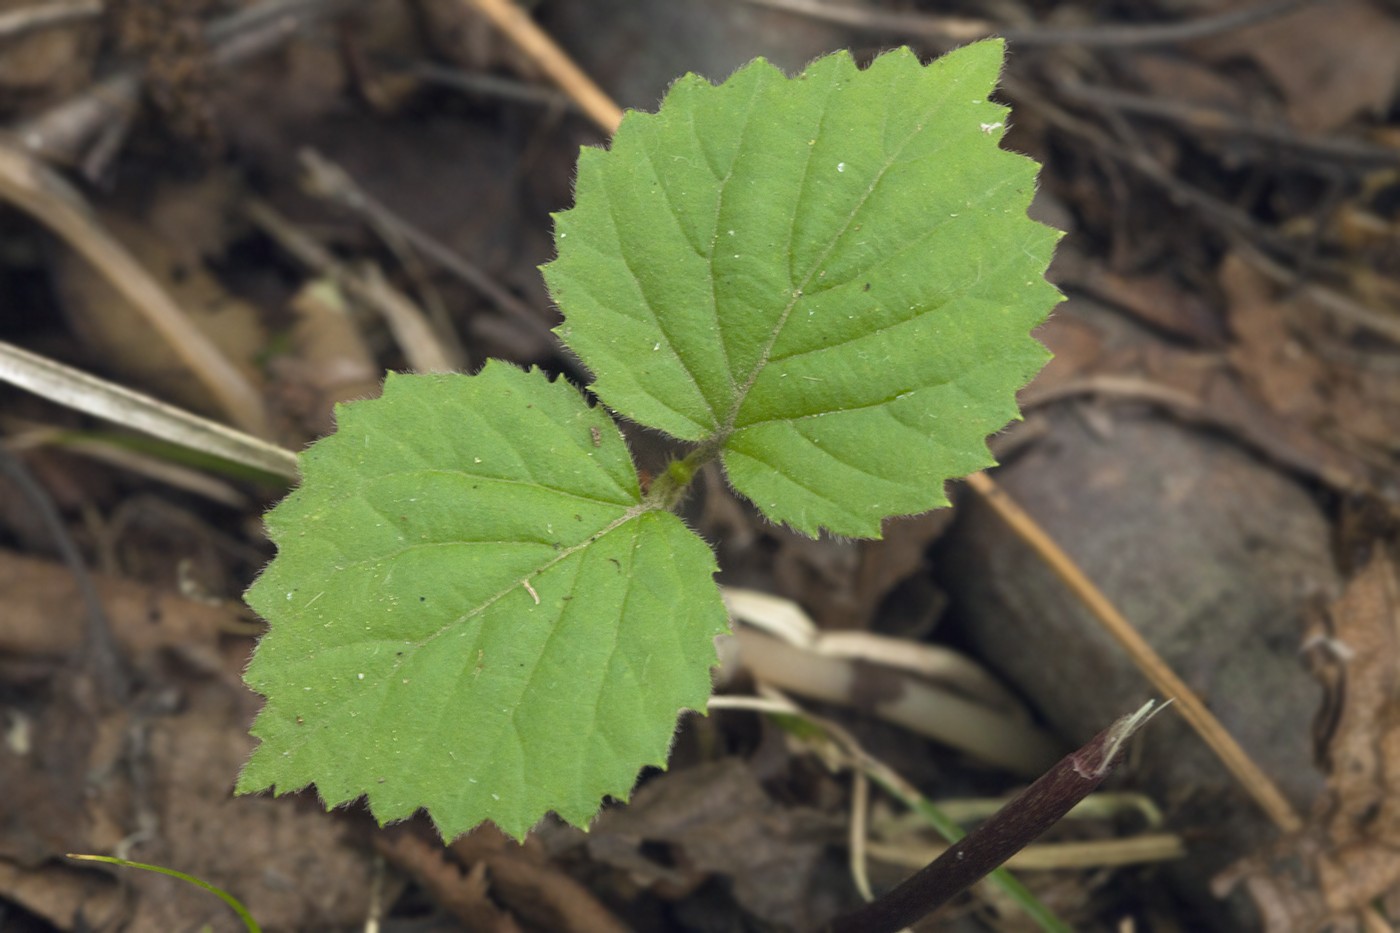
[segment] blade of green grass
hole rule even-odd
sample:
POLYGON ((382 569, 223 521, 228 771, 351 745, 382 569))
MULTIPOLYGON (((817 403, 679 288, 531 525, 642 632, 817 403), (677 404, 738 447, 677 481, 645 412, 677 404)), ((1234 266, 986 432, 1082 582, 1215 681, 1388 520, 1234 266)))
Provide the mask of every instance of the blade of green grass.
POLYGON ((73 859, 103 862, 155 872, 178 878, 213 893, 225 901, 238 915, 250 933, 261 933, 261 929, 244 905, 232 895, 199 879, 174 869, 135 862, 115 857, 71 853, 66 856, 73 859))

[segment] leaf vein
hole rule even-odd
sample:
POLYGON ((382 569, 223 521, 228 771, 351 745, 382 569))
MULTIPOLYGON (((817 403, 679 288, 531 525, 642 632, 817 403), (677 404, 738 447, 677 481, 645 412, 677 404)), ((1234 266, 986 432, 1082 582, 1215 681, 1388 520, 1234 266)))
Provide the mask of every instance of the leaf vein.
MULTIPOLYGON (((652 323, 661 335, 671 353, 680 364, 689 374, 689 369, 677 349, 675 341, 662 322, 663 315, 659 315, 647 295, 637 271, 633 266, 629 250, 620 248, 618 252, 626 269, 634 282, 642 305, 647 309, 652 323)), ((628 225, 626 219, 618 216, 617 212, 618 208, 611 188, 605 184, 602 188, 615 228, 628 225)), ((708 411, 712 422, 718 419, 709 398, 701 391, 700 395, 708 411)))
MULTIPOLYGON (((904 138, 893 151, 841 225, 809 268, 800 286, 794 288, 793 294, 770 335, 756 365, 737 394, 733 406, 719 432, 721 443, 734 430, 740 409, 762 370, 770 362, 769 355, 798 301, 822 263, 840 241, 856 216, 873 195, 903 151, 922 130, 922 123, 942 108, 952 90, 950 86, 938 101, 925 110, 914 131, 904 138)), ((792 278, 793 239, 797 218, 801 213, 808 192, 813 147, 809 147, 804 170, 799 201, 794 210, 789 232, 788 250, 790 283, 792 278)), ((824 103, 818 131, 819 135, 829 115, 828 107, 829 95, 824 103)))

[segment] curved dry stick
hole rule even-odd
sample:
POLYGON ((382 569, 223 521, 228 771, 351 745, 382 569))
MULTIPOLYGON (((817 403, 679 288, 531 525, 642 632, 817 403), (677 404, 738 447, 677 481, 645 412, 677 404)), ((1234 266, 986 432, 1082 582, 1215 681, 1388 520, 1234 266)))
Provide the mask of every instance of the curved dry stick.
POLYGON ((1030 546, 1126 652, 1152 684, 1166 696, 1174 698, 1179 711, 1279 828, 1288 834, 1302 830, 1302 820, 1274 783, 1255 763, 1199 699, 1064 551, 1054 541, 1011 497, 982 471, 966 476, 967 483, 984 499, 1024 542, 1030 546))
POLYGON ((1144 24, 1101 25, 1072 28, 1035 27, 1027 28, 1003 28, 990 21, 966 18, 897 12, 870 8, 841 6, 816 0, 741 0, 750 4, 784 11, 822 21, 864 29, 964 42, 998 35, 1018 45, 1077 45, 1089 47, 1137 47, 1178 43, 1226 33, 1275 18, 1317 0, 1275 0, 1241 10, 1179 22, 1144 24))
POLYGON ((395 214, 384 204, 364 190, 344 169, 310 147, 299 150, 298 158, 306 173, 307 187, 312 194, 332 200, 362 216, 374 227, 399 238, 444 269, 452 273, 513 317, 534 335, 552 343, 555 338, 548 326, 532 308, 495 281, 483 270, 429 234, 395 214))
POLYGON ((77 191, 35 158, 10 146, 0 144, 0 197, 42 222, 89 262, 137 309, 208 389, 232 421, 247 432, 264 437, 268 430, 263 400, 259 392, 204 333, 198 329, 162 287, 90 214, 77 191))
POLYGON ((1042 387, 1036 387, 1023 392, 1020 398, 1020 406, 1023 412, 1065 399, 1083 395, 1096 395, 1119 399, 1155 403, 1169 410, 1190 416, 1199 416, 1203 407, 1199 400, 1191 394, 1168 385, 1138 377, 1102 374, 1076 378, 1042 387))
POLYGON ((389 283, 377 266, 366 264, 361 270, 352 270, 338 260, 321 244, 295 227, 267 203, 255 198, 245 203, 245 213, 258 227, 298 260, 318 274, 326 277, 350 295, 379 313, 414 371, 425 373, 445 373, 455 371, 461 364, 418 306, 389 283))
POLYGON ((862 631, 820 631, 802 608, 791 600, 758 591, 721 584, 721 596, 732 619, 746 623, 791 645, 822 657, 838 659, 846 663, 869 662, 902 674, 913 674, 925 681, 948 686, 972 700, 1026 722, 1032 720, 1029 712, 1015 695, 983 667, 964 655, 946 647, 862 631))
POLYGON ((838 5, 811 0, 741 0, 751 5, 777 10, 820 21, 858 29, 886 32, 894 32, 931 39, 935 38, 963 42, 979 40, 997 34, 997 24, 989 20, 973 18, 909 13, 869 7, 838 5))

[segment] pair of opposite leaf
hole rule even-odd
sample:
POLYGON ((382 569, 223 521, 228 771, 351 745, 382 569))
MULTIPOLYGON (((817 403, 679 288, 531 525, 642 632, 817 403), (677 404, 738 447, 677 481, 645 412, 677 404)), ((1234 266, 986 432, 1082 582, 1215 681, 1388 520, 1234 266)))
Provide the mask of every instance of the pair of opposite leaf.
MULTIPOLYGON (((819 60, 792 80, 760 59, 717 87, 691 74, 676 82, 657 114, 628 113, 608 150, 581 151, 575 208, 556 216, 557 258, 543 273, 566 319, 558 333, 598 378, 591 388, 616 415, 700 445, 720 459, 730 483, 769 518, 805 533, 878 537, 882 518, 945 506, 943 482, 991 464, 984 438, 1018 415, 1013 395, 1048 359, 1029 334, 1059 298, 1042 277, 1059 234, 1026 219, 1037 165, 997 147, 1005 109, 988 101, 1003 61, 1000 42, 982 42, 923 66, 908 49, 885 54, 863 71, 843 52, 819 60)), ((302 454, 303 484, 266 518, 280 552, 247 596, 270 624, 245 678, 268 701, 252 731, 260 740, 238 789, 292 791, 314 782, 328 806, 365 796, 381 822, 427 808, 446 839, 488 820, 519 837, 547 811, 586 825, 605 794, 626 797, 641 766, 664 764, 679 709, 705 710, 716 634, 727 629, 710 549, 655 497, 644 498, 624 441, 604 407, 590 408, 570 385, 492 361, 477 375, 389 376, 381 398, 338 408, 338 431, 302 454)))

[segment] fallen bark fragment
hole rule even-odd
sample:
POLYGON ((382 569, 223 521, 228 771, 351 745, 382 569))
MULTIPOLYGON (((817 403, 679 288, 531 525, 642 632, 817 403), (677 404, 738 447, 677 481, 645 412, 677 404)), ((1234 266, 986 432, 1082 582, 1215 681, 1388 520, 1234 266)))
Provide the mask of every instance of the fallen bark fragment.
POLYGON ((1329 693, 1320 720, 1328 780, 1305 831, 1258 855, 1240 861, 1218 877, 1212 886, 1219 897, 1242 883, 1260 911, 1266 933, 1302 933, 1330 924, 1359 921, 1371 930, 1377 921, 1374 904, 1395 898, 1400 891, 1400 734, 1400 702, 1394 689, 1400 672, 1400 579, 1393 560, 1379 544, 1369 563, 1353 578, 1342 597, 1333 603, 1305 643, 1305 650, 1329 693))

